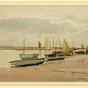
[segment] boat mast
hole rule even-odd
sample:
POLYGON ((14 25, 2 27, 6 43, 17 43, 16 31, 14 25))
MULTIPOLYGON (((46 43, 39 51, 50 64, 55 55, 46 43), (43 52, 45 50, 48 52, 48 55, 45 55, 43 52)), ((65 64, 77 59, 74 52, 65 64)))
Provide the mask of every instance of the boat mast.
POLYGON ((59 45, 61 49, 62 47, 61 46, 61 42, 59 38, 59 45))
POLYGON ((60 50, 57 51, 61 51, 62 54, 62 50, 61 39, 59 37, 59 44, 60 50))
POLYGON ((52 54, 55 50, 55 41, 53 36, 53 42, 52 49, 53 47, 52 54))
POLYGON ((23 42, 23 54, 25 54, 25 37, 24 35, 23 42))
POLYGON ((57 39, 55 42, 55 52, 57 52, 57 39))
POLYGON ((39 40, 38 43, 39 53, 40 59, 41 57, 41 46, 42 48, 41 43, 39 40))
POLYGON ((47 45, 47 37, 45 37, 45 53, 46 55, 47 45))

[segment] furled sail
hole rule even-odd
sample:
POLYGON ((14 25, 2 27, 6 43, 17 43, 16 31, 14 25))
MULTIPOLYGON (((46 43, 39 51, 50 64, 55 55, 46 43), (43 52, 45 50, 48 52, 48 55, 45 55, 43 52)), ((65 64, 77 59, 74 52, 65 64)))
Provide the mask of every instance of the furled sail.
POLYGON ((64 52, 62 53, 69 54, 69 47, 68 42, 64 39, 62 50, 64 52))

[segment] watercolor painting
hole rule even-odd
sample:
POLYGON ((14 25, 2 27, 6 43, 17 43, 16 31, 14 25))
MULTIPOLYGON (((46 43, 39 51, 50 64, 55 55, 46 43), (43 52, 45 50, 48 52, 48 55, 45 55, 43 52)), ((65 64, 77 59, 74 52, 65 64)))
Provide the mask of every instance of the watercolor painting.
POLYGON ((87 8, 88 10, 88 5, 0 5, 0 82, 87 82, 88 80, 88 30, 88 13, 87 8))

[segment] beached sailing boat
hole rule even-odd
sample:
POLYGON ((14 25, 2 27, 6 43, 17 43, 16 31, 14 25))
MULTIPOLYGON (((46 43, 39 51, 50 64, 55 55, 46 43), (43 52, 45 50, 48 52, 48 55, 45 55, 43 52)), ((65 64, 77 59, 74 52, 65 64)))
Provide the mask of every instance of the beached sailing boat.
POLYGON ((23 66, 36 65, 40 64, 44 62, 44 58, 38 57, 40 55, 35 53, 31 54, 26 54, 25 51, 25 37, 24 39, 24 43, 23 54, 20 54, 21 60, 10 61, 11 65, 18 66, 23 66))
POLYGON ((72 51, 74 51, 70 49, 69 46, 68 42, 64 39, 62 47, 60 42, 59 40, 60 46, 60 50, 55 52, 56 53, 60 55, 64 55, 67 56, 72 55, 72 51))
MULTIPOLYGON (((45 54, 45 56, 47 60, 47 61, 56 60, 63 60, 65 57, 63 55, 59 55, 55 53, 56 49, 55 51, 54 41, 54 37, 53 39, 53 49, 54 49, 51 54, 45 54)), ((46 47, 46 50, 48 50, 48 47, 44 46, 46 47)), ((45 43, 49 41, 48 40, 46 41, 45 42, 45 43)), ((46 43, 48 44, 50 43, 46 43)), ((50 45, 46 45, 48 46, 50 45)), ((45 38, 45 40, 46 40, 46 39, 45 38)))
POLYGON ((24 36, 23 47, 23 52, 24 53, 20 54, 21 59, 24 60, 29 59, 33 59, 39 56, 39 54, 37 53, 28 54, 30 53, 27 54, 26 51, 26 47, 24 46, 26 46, 25 42, 26 44, 25 38, 24 36))

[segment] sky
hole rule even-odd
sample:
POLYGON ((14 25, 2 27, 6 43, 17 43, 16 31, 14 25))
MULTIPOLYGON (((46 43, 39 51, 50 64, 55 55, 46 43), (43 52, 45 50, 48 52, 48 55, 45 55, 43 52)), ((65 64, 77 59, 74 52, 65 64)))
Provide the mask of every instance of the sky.
POLYGON ((25 35, 25 42, 26 46, 37 46, 37 42, 40 41, 41 41, 44 46, 44 40, 46 36, 48 37, 52 44, 53 36, 56 43, 56 46, 59 46, 61 41, 61 44, 65 38, 68 41, 69 45, 74 47, 75 46, 79 47, 83 44, 86 46, 88 46, 88 10, 88 6, 86 5, 0 5, 0 46, 5 45, 5 46, 9 45, 14 46, 22 46, 23 44, 23 39, 25 35))

